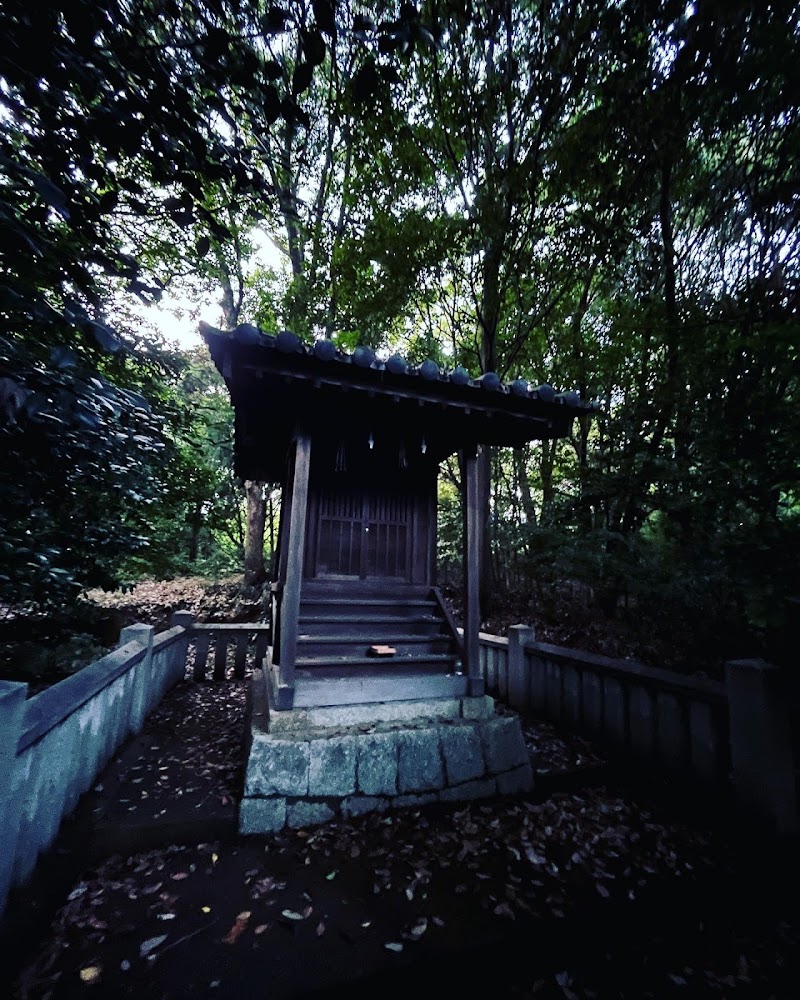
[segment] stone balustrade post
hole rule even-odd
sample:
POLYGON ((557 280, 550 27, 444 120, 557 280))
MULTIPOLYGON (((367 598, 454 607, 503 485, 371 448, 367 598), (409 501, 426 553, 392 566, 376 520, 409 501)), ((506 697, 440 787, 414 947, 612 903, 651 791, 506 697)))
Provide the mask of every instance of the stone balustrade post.
POLYGON ((184 636, 176 646, 172 663, 170 683, 176 683, 184 678, 187 670, 188 647, 193 634, 195 619, 191 612, 185 611, 174 611, 170 619, 170 628, 181 627, 185 630, 184 636))
POLYGON ((170 627, 183 627, 189 629, 194 623, 194 617, 191 612, 185 611, 176 611, 172 613, 170 620, 170 627))
POLYGON ((786 707, 780 668, 757 659, 727 662, 726 667, 730 724, 730 745, 735 793, 739 803, 759 820, 768 831, 781 836, 800 833, 798 810, 797 777, 795 768, 791 727, 786 707))
POLYGON ((507 697, 510 706, 516 710, 523 711, 530 708, 530 673, 526 660, 525 645, 535 641, 535 629, 530 626, 519 624, 510 627, 508 631, 508 692, 507 697))
POLYGON ((23 724, 28 684, 4 681, 0 681, 0 917, 3 914, 12 880, 21 804, 21 797, 15 789, 14 770, 16 766, 17 752, 23 724))
POLYGON ((137 665, 134 680, 134 688, 130 719, 130 731, 134 733, 140 733, 151 702, 151 693, 155 680, 152 676, 153 662, 153 640, 155 630, 153 626, 140 623, 136 623, 122 629, 120 633, 119 647, 134 641, 145 649, 145 655, 142 661, 137 665))

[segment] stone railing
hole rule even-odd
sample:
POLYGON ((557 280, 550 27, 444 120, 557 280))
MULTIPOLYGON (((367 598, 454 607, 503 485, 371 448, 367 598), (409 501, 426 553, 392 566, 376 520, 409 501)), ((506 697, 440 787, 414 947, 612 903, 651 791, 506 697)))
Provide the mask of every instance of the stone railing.
POLYGON ((184 676, 188 630, 179 625, 154 637, 153 626, 134 625, 122 630, 119 648, 71 676, 27 700, 27 685, 0 681, 0 845, 0 913, 10 887, 25 883, 32 873, 39 855, 53 843, 64 817, 72 812, 81 794, 88 789, 103 766, 128 736, 139 731, 147 714, 161 701, 167 689, 184 676))
MULTIPOLYGON (((508 639, 482 634, 480 641, 482 671, 488 691, 509 704, 600 740, 636 760, 716 787, 733 788, 738 802, 773 833, 799 833, 797 783, 790 727, 778 669, 758 660, 728 663, 725 684, 683 677, 669 672, 534 642, 533 629, 514 625, 508 639)), ((76 674, 27 700, 27 685, 0 681, 0 916, 10 888, 29 879, 40 853, 52 845, 61 823, 126 737, 139 731, 146 717, 178 680, 220 680, 231 674, 240 678, 263 657, 269 638, 269 626, 247 623, 239 625, 195 624, 189 615, 177 613, 169 630, 154 636, 153 626, 133 625, 122 631, 119 648, 76 674)))
POLYGON ((40 854, 51 846, 63 821, 112 755, 129 736, 140 731, 146 716, 159 704, 167 690, 180 680, 220 680, 230 674, 239 678, 265 654, 269 631, 268 626, 255 624, 195 624, 190 614, 176 613, 171 628, 155 636, 153 626, 133 625, 121 631, 119 648, 71 676, 27 700, 27 684, 0 682, 0 916, 10 888, 28 881, 40 854))
POLYGON ((230 666, 234 678, 243 678, 247 671, 260 664, 266 654, 270 636, 270 626, 266 624, 252 623, 222 624, 190 624, 190 620, 180 619, 184 625, 190 625, 192 635, 187 660, 188 676, 195 680, 213 679, 220 680, 225 678, 230 666))
POLYGON ((638 664, 536 642, 533 629, 522 625, 511 627, 508 638, 482 634, 480 638, 482 671, 487 691, 520 711, 527 712, 609 746, 640 767, 677 776, 727 796, 730 792, 747 817, 771 832, 783 835, 799 833, 798 788, 790 723, 782 693, 783 676, 780 669, 755 659, 727 663, 725 683, 687 676, 638 664))

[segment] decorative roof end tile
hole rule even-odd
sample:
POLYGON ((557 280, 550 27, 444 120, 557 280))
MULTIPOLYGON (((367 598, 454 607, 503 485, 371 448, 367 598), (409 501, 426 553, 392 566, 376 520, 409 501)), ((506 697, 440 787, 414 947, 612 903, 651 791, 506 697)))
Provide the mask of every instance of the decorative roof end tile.
POLYGON ((375 355, 371 348, 361 345, 354 349, 352 356, 353 363, 357 366, 363 368, 368 368, 372 366, 375 361, 375 355))
POLYGON ((281 352, 286 354, 295 353, 301 353, 303 349, 302 344, 298 336, 287 330, 283 330, 278 333, 275 342, 276 348, 281 352))
POLYGON ((315 341, 313 348, 314 355, 321 360, 326 361, 331 361, 335 359, 337 355, 337 349, 335 344, 329 339, 320 339, 315 341))
POLYGON ((388 358, 385 364, 386 369, 392 374, 407 374, 409 366, 405 358, 396 353, 388 358))

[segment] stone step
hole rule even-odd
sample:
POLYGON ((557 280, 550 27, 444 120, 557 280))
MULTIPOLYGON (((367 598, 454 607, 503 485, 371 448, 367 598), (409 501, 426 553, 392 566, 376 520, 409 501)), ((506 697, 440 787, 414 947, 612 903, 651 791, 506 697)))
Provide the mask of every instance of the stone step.
POLYGON ((393 668, 404 669, 410 666, 423 669, 429 667, 442 669, 453 666, 462 659, 458 654, 422 653, 418 655, 411 654, 399 655, 389 658, 370 656, 325 655, 315 656, 298 656, 296 660, 296 669, 340 668, 345 669, 361 667, 382 668, 389 671, 393 668))
POLYGON ((420 598, 416 599, 386 596, 381 598, 353 596, 349 597, 326 597, 322 595, 306 595, 304 592, 301 596, 301 606, 308 603, 330 606, 385 607, 428 607, 433 608, 437 607, 437 602, 433 600, 420 598))
POLYGON ((313 610, 301 605, 299 620, 332 621, 361 621, 366 619, 370 621, 415 622, 439 622, 444 620, 442 616, 437 614, 433 611, 423 611, 412 609, 404 613, 396 609, 391 612, 384 612, 371 608, 362 608, 356 605, 349 609, 325 608, 319 611, 313 610))
POLYGON ((301 598, 309 597, 325 599, 370 599, 411 600, 420 599, 427 600, 431 598, 431 587, 427 585, 409 584, 400 582, 379 584, 362 580, 323 581, 305 580, 302 585, 301 598))
MULTIPOLYGON (((453 640, 450 635, 430 635, 392 634, 376 637, 373 631, 363 630, 358 633, 335 635, 313 635, 300 632, 298 636, 298 652, 301 656, 356 655, 368 655, 369 646, 379 644, 394 647, 397 655, 412 654, 419 655, 432 653, 436 654, 452 652, 453 640)), ((375 659, 391 661, 392 657, 375 657, 375 659)))
POLYGON ((363 618, 377 619, 392 618, 400 620, 416 617, 439 618, 440 614, 436 605, 426 602, 415 602, 411 604, 404 602, 379 602, 339 601, 335 602, 309 601, 300 601, 300 617, 330 616, 334 618, 353 619, 359 620, 363 618))
POLYGON ((386 639, 391 636, 408 635, 435 637, 450 634, 443 619, 430 616, 413 616, 409 617, 391 616, 380 618, 367 616, 317 615, 301 615, 298 625, 298 634, 312 636, 330 636, 334 635, 360 637, 369 644, 386 639))

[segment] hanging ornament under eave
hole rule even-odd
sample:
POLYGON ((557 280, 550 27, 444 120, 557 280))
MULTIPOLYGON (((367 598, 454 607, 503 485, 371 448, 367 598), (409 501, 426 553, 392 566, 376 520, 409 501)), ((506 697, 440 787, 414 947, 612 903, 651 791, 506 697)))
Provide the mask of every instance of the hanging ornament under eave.
POLYGON ((427 443, 425 438, 423 435, 421 443, 421 452, 423 455, 426 454, 427 450, 427 443))
POLYGON ((340 442, 337 449, 335 463, 335 471, 340 472, 346 471, 347 467, 345 446, 343 442, 340 442))
POLYGON ((372 431, 370 431, 368 439, 368 445, 370 450, 373 450, 374 446, 374 437, 372 431))
POLYGON ((408 463, 406 451, 404 442, 401 442, 399 450, 398 461, 398 465, 400 470, 405 471, 408 467, 408 463))

